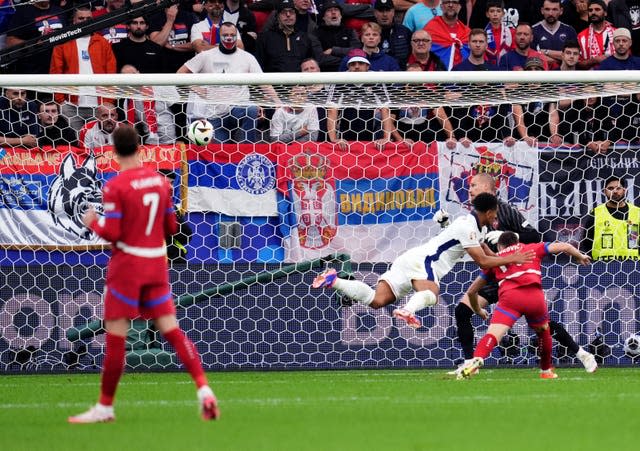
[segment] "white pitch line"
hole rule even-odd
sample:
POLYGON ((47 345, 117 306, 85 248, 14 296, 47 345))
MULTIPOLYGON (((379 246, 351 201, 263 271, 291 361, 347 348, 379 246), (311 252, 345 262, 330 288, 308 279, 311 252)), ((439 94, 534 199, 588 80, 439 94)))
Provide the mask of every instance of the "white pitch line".
MULTIPOLYGON (((479 395, 467 396, 451 396, 443 399, 438 397, 418 396, 414 393, 408 398, 399 398, 395 396, 382 396, 372 397, 350 396, 338 397, 332 396, 308 399, 303 397, 249 398, 236 398, 220 399, 221 405, 283 406, 290 405, 296 406, 315 405, 320 405, 328 403, 379 403, 407 405, 423 404, 427 403, 432 406, 439 404, 443 405, 456 404, 481 403, 485 404, 489 403, 500 404, 517 400, 521 402, 527 398, 538 400, 542 399, 549 400, 566 398, 571 395, 562 396, 557 394, 532 394, 528 396, 520 395, 494 396, 479 395)), ((0 403, 0 410, 21 409, 88 407, 89 403, 85 402, 56 402, 49 403, 35 402, 33 403, 0 403)), ((198 401, 194 400, 140 400, 136 401, 118 400, 118 406, 150 407, 159 406, 196 406, 198 401)), ((632 392, 621 392, 615 396, 626 400, 640 398, 640 393, 632 392)), ((610 395, 600 395, 595 392, 581 397, 591 399, 610 398, 610 395)))

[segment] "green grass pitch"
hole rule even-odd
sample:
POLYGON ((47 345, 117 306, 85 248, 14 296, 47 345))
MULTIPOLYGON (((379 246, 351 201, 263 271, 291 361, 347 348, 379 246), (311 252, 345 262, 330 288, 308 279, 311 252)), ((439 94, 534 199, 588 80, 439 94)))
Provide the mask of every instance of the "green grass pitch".
POLYGON ((220 401, 222 416, 218 422, 203 422, 198 416, 194 389, 187 375, 182 373, 125 374, 119 387, 115 424, 68 425, 65 417, 85 410, 97 398, 99 375, 28 375, 0 377, 0 450, 244 450, 248 451, 267 450, 502 450, 637 450, 640 445, 640 368, 602 368, 592 375, 578 369, 558 369, 559 380, 539 380, 536 369, 485 369, 474 380, 454 381, 441 370, 390 370, 255 372, 217 372, 208 374, 220 401))

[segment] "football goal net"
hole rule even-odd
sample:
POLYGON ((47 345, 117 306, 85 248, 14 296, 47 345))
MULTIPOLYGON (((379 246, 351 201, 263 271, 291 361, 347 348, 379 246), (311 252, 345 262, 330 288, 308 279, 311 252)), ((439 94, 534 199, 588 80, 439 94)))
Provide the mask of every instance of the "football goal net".
MULTIPOLYGON (((103 356, 102 297, 109 246, 82 226, 81 217, 90 204, 100 209, 102 186, 119 171, 109 136, 122 123, 134 124, 140 135, 142 163, 170 177, 181 224, 179 233, 168 242, 171 283, 181 325, 199 349, 207 369, 240 369, 452 367, 462 358, 454 309, 479 270, 473 262, 460 262, 441 282, 440 303, 417 313, 424 326, 415 331, 391 317, 392 307, 374 310, 310 285, 317 273, 334 266, 342 276, 373 285, 397 256, 440 232, 433 215, 442 208, 454 218, 469 213, 469 187, 472 176, 486 172, 495 178, 498 198, 520 211, 523 224, 538 232, 539 240, 569 242, 601 257, 584 268, 558 257, 544 260, 543 281, 552 320, 562 323, 574 340, 609 365, 631 364, 636 355, 623 349, 625 340, 640 330, 638 246, 638 217, 630 210, 624 252, 614 249, 601 227, 596 230, 593 209, 606 202, 605 180, 616 175, 626 184, 625 199, 631 205, 637 203, 640 172, 637 155, 640 142, 640 73, 634 71, 474 72, 409 72, 397 73, 208 74, 26 75, 0 77, 2 109, 18 111, 20 119, 3 134, 0 149, 0 373, 97 369, 103 356), (196 145, 187 138, 188 125, 199 119, 212 125, 208 146, 196 145)), ((171 350, 148 322, 135 321, 128 342, 127 365, 135 370, 172 369, 177 364, 171 350)), ((535 336, 521 320, 487 363, 495 365, 537 364, 535 336)), ((570 351, 554 343, 556 365, 579 363, 570 351)), ((473 317, 476 340, 486 331, 487 323, 473 317)))

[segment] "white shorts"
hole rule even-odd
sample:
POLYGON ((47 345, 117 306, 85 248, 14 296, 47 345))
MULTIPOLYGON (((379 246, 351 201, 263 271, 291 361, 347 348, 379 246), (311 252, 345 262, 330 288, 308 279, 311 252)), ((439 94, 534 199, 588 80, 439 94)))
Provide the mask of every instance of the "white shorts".
POLYGON ((413 290, 412 280, 431 280, 439 286, 439 280, 435 271, 431 271, 431 276, 427 271, 425 264, 425 258, 420 255, 416 255, 410 251, 399 256, 392 264, 388 271, 382 274, 379 280, 383 280, 388 283, 397 299, 400 299, 413 290))

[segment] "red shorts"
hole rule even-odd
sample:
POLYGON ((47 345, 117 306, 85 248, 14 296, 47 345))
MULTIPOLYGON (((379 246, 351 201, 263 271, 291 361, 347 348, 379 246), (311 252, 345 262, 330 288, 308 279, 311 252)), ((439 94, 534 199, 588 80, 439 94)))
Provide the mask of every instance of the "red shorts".
POLYGON ((168 272, 166 258, 148 259, 138 257, 118 255, 119 259, 113 259, 108 266, 105 288, 105 299, 104 320, 111 320, 125 318, 132 319, 140 317, 147 319, 152 319, 169 314, 175 314, 176 312, 170 285, 168 279, 168 272))
POLYGON ((509 290, 505 294, 499 293, 499 300, 492 314, 491 320, 491 324, 502 324, 511 327, 521 316, 525 316, 529 326, 533 328, 541 326, 548 322, 549 316, 546 300, 543 291, 538 287, 523 287, 509 290))

